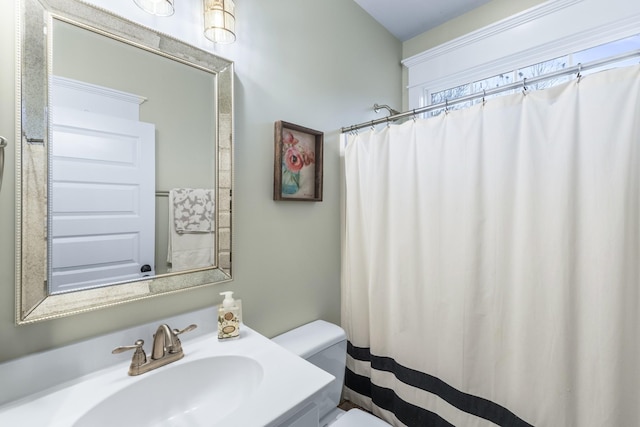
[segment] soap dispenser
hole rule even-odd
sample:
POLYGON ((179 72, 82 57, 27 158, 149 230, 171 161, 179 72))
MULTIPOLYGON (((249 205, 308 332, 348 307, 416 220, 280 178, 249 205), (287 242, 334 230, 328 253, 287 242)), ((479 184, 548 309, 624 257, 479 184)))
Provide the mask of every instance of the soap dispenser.
POLYGON ((222 340, 223 339, 235 338, 239 336, 239 309, 232 296, 234 292, 230 291, 220 292, 220 295, 224 295, 225 297, 222 303, 219 307, 218 316, 218 339, 222 340))

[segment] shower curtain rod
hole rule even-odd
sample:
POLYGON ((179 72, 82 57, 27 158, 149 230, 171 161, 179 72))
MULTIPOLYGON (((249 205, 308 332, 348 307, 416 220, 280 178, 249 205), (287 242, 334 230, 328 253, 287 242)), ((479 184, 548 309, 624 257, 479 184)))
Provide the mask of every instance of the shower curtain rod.
POLYGON ((353 132, 360 129, 394 121, 404 118, 431 111, 443 108, 447 109, 449 106, 477 99, 482 99, 488 96, 519 88, 523 88, 523 92, 527 90, 527 84, 531 84, 571 74, 577 74, 578 80, 581 76, 581 72, 612 63, 640 56, 640 49, 629 52, 574 66, 561 70, 530 78, 526 78, 520 82, 516 82, 506 85, 474 94, 441 103, 418 108, 400 113, 358 124, 341 128, 341 133, 353 132))

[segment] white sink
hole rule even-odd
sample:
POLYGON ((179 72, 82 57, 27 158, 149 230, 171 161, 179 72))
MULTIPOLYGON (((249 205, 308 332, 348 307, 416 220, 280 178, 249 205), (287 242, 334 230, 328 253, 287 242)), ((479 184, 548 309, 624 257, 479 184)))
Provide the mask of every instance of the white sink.
MULTIPOLYGON (((131 355, 114 355, 120 362, 112 366, 0 406, 0 426, 67 427, 135 426, 192 427, 275 427, 287 422, 292 415, 299 414, 301 409, 313 408, 313 401, 333 379, 331 375, 286 350, 244 325, 239 339, 228 341, 217 341, 217 334, 210 333, 193 339, 181 338, 185 358, 137 376, 127 375, 131 355)), ((67 364, 82 363, 81 354, 77 360, 63 360, 67 364)), ((113 347, 105 346, 104 352, 110 353, 113 347)), ((39 377, 29 377, 25 381, 37 381, 39 377)), ((53 361, 50 367, 59 366, 60 361, 53 361)))
POLYGON ((137 381, 103 400, 87 412, 75 423, 73 427, 94 427, 127 426, 149 427, 161 425, 172 426, 188 426, 209 425, 222 419, 237 409, 258 387, 263 377, 262 366, 254 360, 243 356, 215 356, 196 360, 165 369, 159 369, 145 374, 137 381))

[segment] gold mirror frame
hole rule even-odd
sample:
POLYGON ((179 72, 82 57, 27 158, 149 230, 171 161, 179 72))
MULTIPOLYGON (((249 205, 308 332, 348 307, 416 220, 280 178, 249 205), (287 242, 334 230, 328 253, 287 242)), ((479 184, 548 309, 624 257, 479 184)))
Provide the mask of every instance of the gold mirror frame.
POLYGON ((25 324, 62 317, 128 302, 186 290, 192 288, 231 281, 233 156, 233 63, 225 59, 91 5, 72 0, 20 0, 17 15, 18 34, 16 52, 16 134, 21 139, 16 145, 16 323, 25 324), (48 82, 51 75, 52 24, 55 18, 211 73, 216 78, 216 141, 212 141, 216 146, 216 213, 215 266, 211 268, 165 274, 148 279, 62 294, 49 295, 47 285, 49 256, 47 247, 48 177, 47 146, 50 139, 48 82))

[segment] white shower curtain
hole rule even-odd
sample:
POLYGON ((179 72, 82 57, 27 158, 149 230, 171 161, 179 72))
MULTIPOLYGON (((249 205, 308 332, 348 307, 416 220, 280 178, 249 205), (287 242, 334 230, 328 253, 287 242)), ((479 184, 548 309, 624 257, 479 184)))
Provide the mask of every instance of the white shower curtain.
POLYGON ((640 76, 639 66, 598 73, 546 90, 506 96, 463 110, 348 137, 345 152, 345 206, 343 235, 342 322, 349 338, 345 398, 368 408, 396 426, 486 426, 623 427, 640 426, 640 76))

